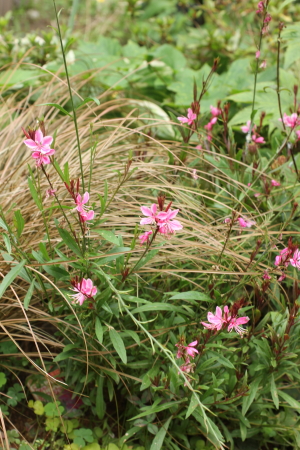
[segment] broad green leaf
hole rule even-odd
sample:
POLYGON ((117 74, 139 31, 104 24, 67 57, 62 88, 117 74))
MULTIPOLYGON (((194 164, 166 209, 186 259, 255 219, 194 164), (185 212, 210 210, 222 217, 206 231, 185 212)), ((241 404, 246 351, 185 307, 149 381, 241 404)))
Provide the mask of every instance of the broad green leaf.
POLYGON ((36 189, 34 184, 30 177, 28 179, 28 183, 31 194, 33 199, 40 211, 42 211, 43 208, 40 200, 36 189))
POLYGON ((77 256, 81 257, 82 255, 82 253, 78 245, 75 240, 66 229, 58 228, 59 233, 62 239, 66 246, 72 250, 77 256))
POLYGON ((114 348, 120 357, 124 364, 128 363, 127 362, 127 356, 125 347, 122 339, 119 334, 116 330, 112 328, 112 329, 109 330, 109 335, 114 348))
POLYGON ((1 283, 0 286, 0 297, 1 299, 3 295, 6 290, 18 275, 19 275, 23 268, 26 262, 27 261, 23 260, 21 262, 12 268, 4 278, 1 283))
POLYGON ((171 416, 162 426, 157 434, 154 438, 151 445, 150 450, 159 450, 162 448, 163 442, 165 438, 166 433, 173 416, 171 416))
POLYGON ((34 288, 35 280, 32 280, 31 284, 30 285, 28 290, 24 299, 24 309, 27 310, 28 310, 30 302, 33 292, 34 288))
POLYGON ((118 246, 119 246, 119 240, 118 236, 115 235, 112 231, 106 230, 99 230, 96 229, 92 230, 99 234, 106 240, 118 246))
POLYGON ((244 397, 243 399, 242 410, 242 414, 245 416, 249 408, 253 402, 254 400, 260 384, 261 382, 261 377, 258 377, 250 384, 249 389, 249 395, 244 397))
POLYGON ((96 318, 95 325, 95 333, 97 338, 102 345, 103 342, 103 328, 100 320, 97 316, 96 318))
POLYGON ((275 381, 274 378, 274 374, 272 373, 270 377, 270 388, 271 394, 274 404, 277 409, 279 409, 279 402, 278 393, 276 387, 275 381))

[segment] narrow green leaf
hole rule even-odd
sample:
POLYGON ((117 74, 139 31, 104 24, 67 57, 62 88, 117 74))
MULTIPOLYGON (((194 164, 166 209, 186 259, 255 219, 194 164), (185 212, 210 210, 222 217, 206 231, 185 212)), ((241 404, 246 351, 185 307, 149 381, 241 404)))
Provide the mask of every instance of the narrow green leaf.
POLYGON ((112 328, 112 329, 109 330, 109 335, 114 348, 120 357, 123 363, 126 364, 127 362, 127 356, 125 347, 122 339, 119 334, 116 330, 112 328))
POLYGON ((74 117, 64 108, 60 105, 56 103, 43 103, 45 104, 41 104, 37 106, 50 106, 54 107, 59 110, 65 115, 67 115, 71 117, 72 118, 74 117))
POLYGON ((67 359, 78 354, 79 353, 75 350, 72 350, 68 351, 64 351, 57 355, 53 360, 53 362, 59 362, 67 359))
POLYGON ((279 12, 285 7, 289 4, 295 1, 296 0, 286 0, 279 6, 278 11, 279 12))
POLYGON ((257 377, 250 385, 249 388, 249 395, 244 397, 243 400, 242 410, 242 414, 245 415, 250 407, 254 400, 259 387, 261 381, 261 377, 257 377))
POLYGON ((6 248, 8 253, 11 254, 11 250, 12 250, 10 239, 8 235, 4 233, 2 234, 5 244, 6 248))
POLYGON ((279 399, 274 378, 274 374, 272 372, 270 379, 270 390, 273 401, 276 408, 279 409, 279 399))
POLYGON ((283 391, 282 390, 278 390, 278 392, 279 396, 283 398, 291 407, 296 409, 299 410, 300 410, 300 403, 293 398, 289 395, 283 391))
POLYGON ((209 351, 208 353, 210 357, 212 354, 215 358, 216 362, 218 362, 224 366, 233 369, 235 369, 235 367, 229 360, 219 353, 213 351, 209 351))
POLYGON ((30 285, 28 290, 24 299, 24 309, 27 310, 28 310, 30 301, 31 300, 34 288, 35 280, 32 280, 31 284, 30 285))
POLYGON ((16 223, 17 233, 18 237, 20 237, 24 228, 25 222, 20 210, 16 210, 14 214, 16 223))
POLYGON ((102 345, 103 342, 103 328, 100 320, 97 316, 96 318, 95 325, 95 333, 97 338, 102 345))
POLYGON ((119 240, 117 236, 111 231, 107 230, 99 230, 95 229, 92 231, 94 231, 99 234, 106 240, 118 246, 119 246, 119 240))
POLYGON ((196 393, 195 394, 191 396, 191 398, 190 403, 188 409, 186 413, 186 419, 192 414, 195 409, 195 408, 199 406, 199 401, 197 400, 198 396, 196 393))
POLYGON ((104 376, 99 376, 98 380, 98 384, 96 398, 96 410, 98 417, 100 420, 103 419, 103 418, 105 414, 105 403, 103 397, 103 390, 104 376))
POLYGON ((69 186, 70 184, 69 169, 69 165, 67 161, 64 165, 64 180, 69 186))
POLYGON ((98 107, 100 105, 100 101, 95 97, 88 97, 86 98, 85 98, 83 102, 77 106, 76 110, 78 109, 87 103, 92 101, 93 102, 97 104, 98 107))
POLYGON ((54 159, 53 161, 53 165, 58 173, 62 181, 66 182, 64 174, 61 169, 57 161, 54 159))
POLYGON ((195 300, 199 301, 212 302, 213 300, 206 294, 200 292, 194 291, 185 291, 187 292, 182 292, 174 295, 169 299, 174 300, 195 300))
POLYGON ((12 268, 4 278, 0 285, 0 297, 1 299, 3 295, 6 290, 18 275, 19 275, 23 268, 26 262, 27 261, 23 260, 21 262, 12 268))
POLYGON ((135 314, 148 311, 155 313, 158 311, 164 311, 179 312, 186 315, 190 315, 190 312, 186 311, 182 308, 177 306, 171 305, 173 304, 154 302, 156 303, 150 303, 139 307, 132 310, 132 314, 135 314))
POLYGON ((132 418, 129 419, 130 421, 133 420, 146 416, 160 412, 175 406, 181 403, 186 400, 178 400, 180 401, 175 401, 164 403, 160 405, 154 405, 147 407, 141 408, 144 409, 145 409, 145 411, 132 418))
POLYGON ((28 181, 28 183, 31 194, 33 199, 40 211, 42 211, 42 205, 39 198, 37 191, 33 182, 29 176, 28 181))
POLYGON ((6 231, 8 231, 8 229, 4 221, 0 218, 0 227, 4 229, 6 231))
POLYGON ((164 439, 170 423, 172 419, 172 415, 162 426, 155 437, 154 438, 151 445, 150 450, 160 450, 162 447, 164 439))
POLYGON ((80 249, 75 240, 66 229, 58 228, 59 233, 63 241, 69 249, 70 248, 77 256, 81 257, 82 255, 81 249, 80 249))

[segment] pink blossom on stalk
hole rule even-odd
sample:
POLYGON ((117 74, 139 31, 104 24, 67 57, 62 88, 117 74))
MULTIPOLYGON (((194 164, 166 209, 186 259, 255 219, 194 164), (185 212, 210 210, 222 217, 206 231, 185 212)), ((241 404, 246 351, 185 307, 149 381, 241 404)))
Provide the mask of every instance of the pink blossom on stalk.
POLYGON ((246 330, 239 326, 245 324, 250 320, 249 317, 245 316, 243 317, 235 318, 231 318, 228 326, 228 330, 229 332, 233 330, 234 329, 241 337, 246 331, 246 330))
MULTIPOLYGON (((294 113, 289 116, 285 113, 284 112, 283 123, 288 127, 293 128, 300 124, 300 120, 298 117, 297 113, 294 113)), ((282 119, 280 118, 277 120, 282 121, 282 119)))
POLYGON ((267 63, 266 60, 263 60, 259 67, 259 68, 264 69, 267 67, 267 63))
POLYGON ((73 290, 77 293, 70 296, 74 299, 71 303, 79 303, 81 307, 82 305, 86 299, 90 299, 94 297, 96 295, 97 291, 97 287, 92 285, 93 284, 92 280, 88 278, 88 279, 83 278, 79 283, 77 279, 72 281, 73 287, 72 291, 73 290))
POLYGON ((250 129, 251 125, 251 120, 247 121, 247 124, 241 127, 241 129, 244 133, 248 133, 250 129))
POLYGON ((266 14, 264 21, 265 24, 267 24, 272 20, 272 16, 268 13, 269 14, 266 14))
POLYGON ((263 12, 264 10, 264 1, 259 1, 258 6, 257 4, 257 9, 256 13, 259 14, 263 12))
POLYGON ((231 218, 225 218, 224 221, 224 223, 228 224, 231 223, 231 218))
POLYGON ((216 116, 212 118, 204 127, 206 130, 211 131, 213 127, 213 126, 217 121, 217 116, 216 116))
POLYGON ((257 60, 260 56, 260 50, 257 50, 255 56, 257 60))
POLYGON ((182 229, 183 227, 179 221, 177 220, 171 220, 175 218, 179 211, 179 209, 172 211, 170 208, 168 211, 164 212, 165 211, 159 212, 156 216, 158 220, 157 224, 159 228, 159 233, 167 235, 171 234, 175 234, 175 232, 182 229))
POLYGON ((56 190, 54 189, 50 189, 52 188, 46 190, 46 198, 48 198, 54 196, 55 196, 56 190))
POLYGON ((197 116, 192 110, 191 108, 188 108, 188 112, 187 117, 177 117, 178 120, 182 123, 187 123, 191 126, 193 123, 195 119, 196 121, 197 116))
POLYGON ((255 221, 247 220, 241 217, 237 219, 239 223, 239 225, 243 228, 250 228, 255 225, 256 225, 256 222, 255 221))
POLYGON ((193 169, 192 173, 192 177, 195 181, 196 180, 200 177, 197 175, 197 173, 196 169, 193 169))
POLYGON ((146 231, 146 232, 139 236, 140 242, 141 245, 145 243, 146 242, 148 243, 149 242, 149 238, 152 233, 152 230, 148 231, 146 231))
POLYGON ((294 253, 291 259, 290 260, 290 264, 294 267, 298 269, 300 269, 300 252, 297 248, 294 253))
POLYGON ((141 207, 141 211, 146 218, 141 219, 140 224, 143 225, 151 225, 156 223, 157 211, 157 206, 156 204, 152 204, 150 208, 150 210, 148 207, 144 206, 141 207))
POLYGON ((265 143, 265 142, 264 138, 260 136, 258 138, 255 133, 254 135, 253 133, 252 137, 252 141, 256 143, 265 143))
POLYGON ((87 208, 86 203, 88 203, 89 199, 89 193, 87 192, 85 192, 83 196, 83 197, 79 194, 77 194, 76 199, 76 208, 78 212, 81 212, 86 211, 87 208))
POLYGON ((291 252, 289 248, 287 247, 280 251, 280 254, 275 257, 275 261, 274 264, 275 266, 279 266, 283 265, 287 268, 290 262, 289 259, 291 255, 291 252))
POLYGON ((213 312, 208 312, 207 317, 208 322, 210 322, 209 324, 204 322, 201 322, 201 323, 205 328, 215 330, 221 330, 222 326, 223 326, 224 320, 222 316, 222 310, 221 308, 217 306, 215 314, 211 313, 213 312))
POLYGON ((192 342, 185 347, 184 348, 186 352, 186 354, 192 358, 192 359, 199 353, 197 349, 195 348, 198 344, 198 342, 197 340, 192 342))
POLYGON ((34 139, 27 139, 23 141, 26 146, 32 151, 32 156, 36 161, 37 168, 44 164, 50 164, 50 160, 49 156, 53 155, 55 152, 55 150, 50 148, 50 146, 53 140, 52 136, 43 136, 43 132, 39 129, 34 132, 34 139))
POLYGON ((278 283, 279 282, 283 281, 286 277, 286 275, 283 271, 281 275, 278 279, 278 283))
POLYGON ((275 187, 277 187, 281 185, 280 183, 273 179, 271 181, 271 185, 275 187))
POLYGON ((90 210, 88 211, 83 210, 79 212, 80 217, 80 221, 84 223, 84 222, 89 221, 94 219, 95 213, 93 210, 90 210))
POLYGON ((297 141, 300 140, 300 130, 296 130, 296 132, 295 132, 297 137, 297 141))
POLYGON ((220 115, 221 114, 221 110, 218 108, 211 105, 210 106, 210 110, 213 117, 216 117, 220 115))
POLYGON ((264 274, 262 278, 265 280, 271 280, 271 276, 269 275, 267 269, 264 273, 264 274))

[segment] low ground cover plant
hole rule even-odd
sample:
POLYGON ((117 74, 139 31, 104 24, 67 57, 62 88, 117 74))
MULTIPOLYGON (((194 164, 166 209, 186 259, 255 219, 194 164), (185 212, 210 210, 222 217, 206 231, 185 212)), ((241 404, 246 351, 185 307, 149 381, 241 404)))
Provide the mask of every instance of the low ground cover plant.
MULTIPOLYGON (((4 449, 123 450, 197 449, 288 449, 300 446, 299 411, 299 300, 298 271, 300 267, 299 232, 299 171, 300 111, 296 70, 282 71, 282 48, 298 41, 298 26, 273 22, 292 1, 283 6, 267 0, 253 4, 251 15, 256 27, 255 50, 250 59, 235 61, 224 72, 217 56, 203 69, 187 69, 186 81, 182 83, 185 67, 174 66, 179 50, 174 48, 170 62, 164 62, 171 47, 163 45, 155 50, 164 63, 147 87, 165 84, 160 104, 154 96, 141 101, 143 88, 130 98, 123 95, 131 89, 118 83, 121 78, 130 85, 129 71, 116 65, 109 75, 105 64, 84 71, 68 61, 55 2, 57 42, 61 45, 61 68, 50 60, 57 72, 38 79, 27 93, 26 86, 17 91, 6 79, 1 115, 1 278, 0 290, 1 304, 0 446, 4 449), (273 32, 277 37, 275 72, 268 72, 267 45, 273 32), (229 78, 238 68, 245 79, 236 94, 229 78), (170 67, 179 78, 169 85, 170 67)), ((148 42, 127 43, 121 50, 106 49, 110 58, 124 54, 124 47, 148 51, 148 42)), ((134 22, 139 5, 129 1, 128 10, 134 22)), ((112 36, 101 42, 117 45, 112 36)), ((152 72, 155 65, 148 64, 146 70, 152 72)), ((143 83, 138 76, 135 87, 143 83)))

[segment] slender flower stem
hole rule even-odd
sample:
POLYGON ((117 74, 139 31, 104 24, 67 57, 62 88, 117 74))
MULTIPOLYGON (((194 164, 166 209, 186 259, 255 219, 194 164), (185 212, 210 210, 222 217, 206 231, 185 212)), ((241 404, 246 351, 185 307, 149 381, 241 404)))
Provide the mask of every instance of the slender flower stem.
MULTIPOLYGON (((53 256, 53 249, 51 244, 49 230, 47 221, 45 215, 43 207, 41 212, 44 224, 46 231, 49 247, 51 251, 51 252, 53 256)), ((40 183, 40 174, 39 170, 37 170, 38 178, 37 176, 38 182, 38 189, 41 205, 42 203, 42 197, 40 183)))
POLYGON ((79 135, 76 112, 74 105, 72 91, 70 81, 67 64, 66 60, 65 53, 63 46, 62 37, 58 16, 55 0, 53 0, 54 7, 55 11, 58 33, 60 41, 63 59, 65 69, 66 73, 68 87, 71 103, 73 114, 73 120, 75 128, 78 150, 80 165, 81 176, 83 191, 85 191, 84 178, 83 166, 79 135))
POLYGON ((144 251, 141 256, 133 267, 129 270, 128 274, 127 274, 125 279, 134 272, 134 270, 142 259, 146 254, 149 250, 151 246, 155 239, 158 232, 159 228, 157 227, 152 237, 152 238, 149 243, 146 247, 144 251))

